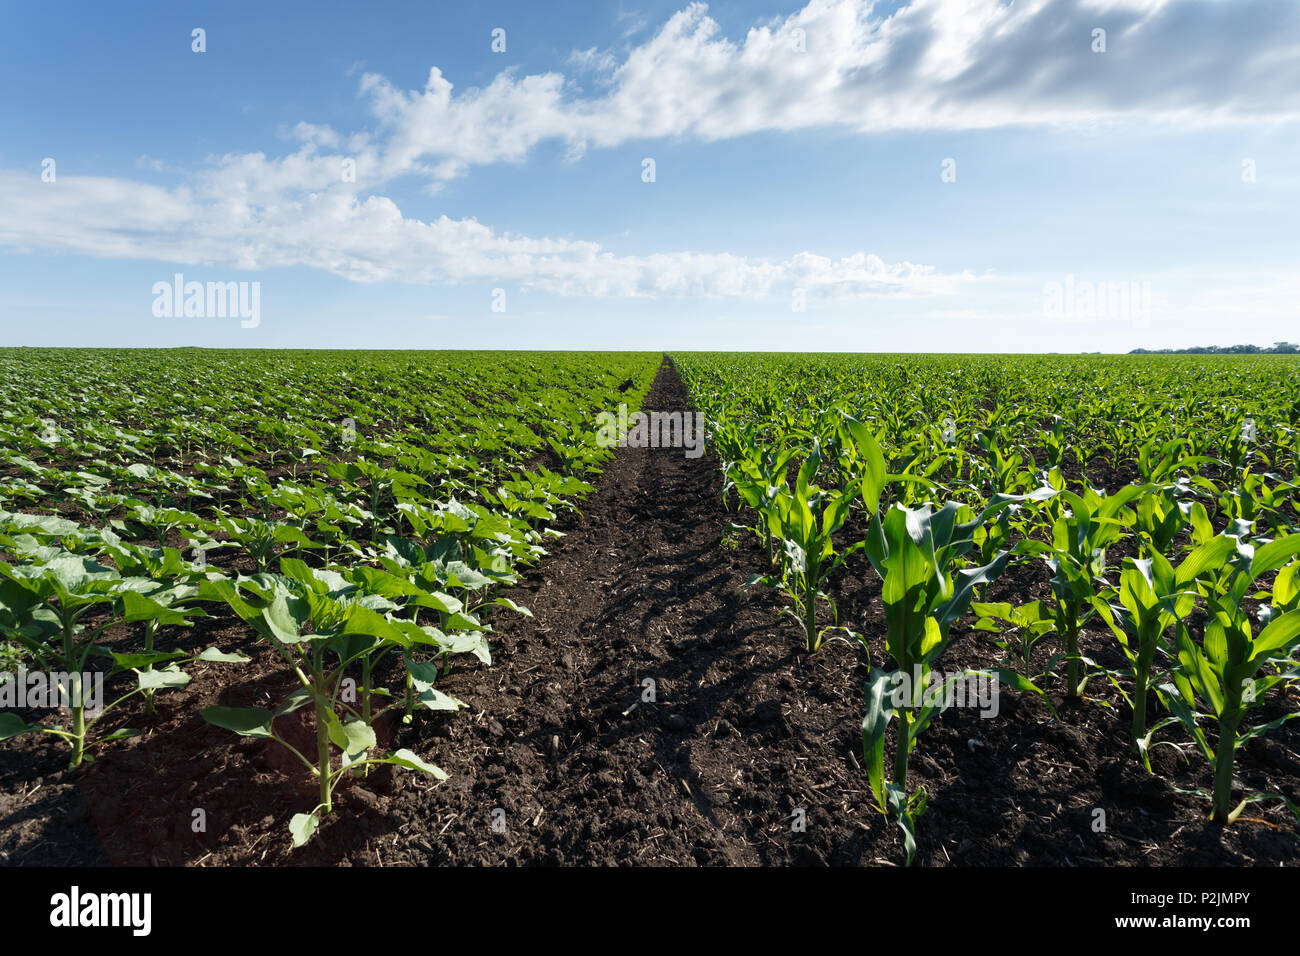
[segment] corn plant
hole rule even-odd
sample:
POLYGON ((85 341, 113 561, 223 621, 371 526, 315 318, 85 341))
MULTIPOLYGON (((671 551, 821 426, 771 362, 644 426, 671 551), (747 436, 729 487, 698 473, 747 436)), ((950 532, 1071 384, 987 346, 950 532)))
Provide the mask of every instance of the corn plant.
POLYGON ((946 705, 946 687, 936 696, 929 687, 931 667, 947 646, 950 626, 967 612, 978 586, 996 579, 1007 566, 1011 554, 1001 551, 991 563, 980 567, 962 567, 963 558, 975 548, 974 531, 998 511, 1029 498, 1044 500, 1054 492, 1042 489, 1028 496, 997 496, 977 515, 969 507, 950 502, 934 513, 928 506, 914 510, 897 504, 872 521, 865 547, 870 563, 883 580, 882 596, 887 629, 886 647, 896 669, 891 672, 872 667, 865 687, 866 711, 862 727, 864 760, 879 810, 897 819, 904 832, 909 863, 914 850, 914 821, 923 812, 926 799, 923 790, 908 796, 906 785, 909 755, 934 715, 946 705), (898 718, 892 776, 887 782, 884 770, 885 730, 894 718, 898 718), (889 701, 895 687, 906 679, 913 695, 899 707, 889 701))
POLYGON ((1143 492, 1144 486, 1128 485, 1109 497, 1089 488, 1081 495, 1066 491, 1060 492, 1061 512, 1053 523, 1051 545, 1028 539, 1017 546, 1020 552, 1042 556, 1052 573, 1052 608, 1055 628, 1063 640, 1067 670, 1067 699, 1079 700, 1086 678, 1082 678, 1078 639, 1082 627, 1097 613, 1097 598, 1104 583, 1107 548, 1122 537, 1124 525, 1132 520, 1132 513, 1124 507, 1143 492))
POLYGON ((813 654, 821 647, 823 632, 817 625, 816 612, 819 597, 834 605, 821 589, 824 581, 843 561, 844 554, 835 555, 833 536, 844 525, 857 489, 823 489, 812 484, 821 462, 820 448, 816 444, 799 469, 794 489, 777 488, 770 501, 760 512, 768 532, 781 548, 781 575, 755 574, 746 583, 746 587, 757 582, 782 590, 793 605, 785 610, 803 627, 806 651, 813 654))
MULTIPOLYGON (((1012 493, 1019 489, 1033 486, 1033 477, 1026 468, 1027 452, 1022 448, 1004 448, 1001 428, 989 427, 977 433, 977 440, 985 456, 980 462, 985 484, 991 486, 992 491, 999 493, 1012 493)), ((1030 457, 1027 465, 1032 466, 1033 462, 1030 457)))
POLYGON ((1149 743, 1147 728, 1147 702, 1152 666, 1165 634, 1172 625, 1185 621, 1195 605, 1197 596, 1194 583, 1198 577, 1217 570, 1228 556, 1236 551, 1237 540, 1219 536, 1197 548, 1175 568, 1169 560, 1156 551, 1147 559, 1126 559, 1126 568, 1121 572, 1118 593, 1120 608, 1114 609, 1099 604, 1099 609, 1110 624, 1132 669, 1134 684, 1132 701, 1131 746, 1145 761, 1149 743))
POLYGON ((1032 672, 1031 661, 1033 648, 1046 634, 1054 631, 1055 623, 1051 612, 1043 601, 1033 601, 1020 606, 1015 606, 1008 602, 985 603, 973 601, 971 609, 977 617, 973 629, 999 634, 1000 639, 993 641, 996 647, 1014 653, 1019 659, 1022 677, 1033 682, 1038 677, 1032 672))
POLYGON ((1282 535, 1294 532, 1294 519, 1287 513, 1287 507, 1295 501, 1296 483, 1285 481, 1274 475, 1264 475, 1254 474, 1247 470, 1236 485, 1228 488, 1220 495, 1218 501, 1222 513, 1229 518, 1253 523, 1262 522, 1260 528, 1267 527, 1282 535))
POLYGON ((1149 555, 1164 555, 1168 553, 1176 536, 1188 525, 1190 518, 1189 513, 1175 497, 1174 492, 1182 486, 1168 486, 1154 489, 1138 498, 1134 507, 1135 526, 1141 536, 1144 549, 1149 555))
POLYGON ((1234 821, 1251 798, 1231 807, 1234 761, 1237 748, 1298 714, 1293 712, 1268 723, 1242 730, 1246 712, 1260 704, 1268 690, 1285 679, 1278 673, 1255 677, 1271 660, 1294 666, 1285 657, 1300 641, 1300 609, 1268 616, 1267 623, 1256 633, 1252 615, 1244 604, 1253 583, 1282 564, 1300 550, 1300 540, 1291 535, 1256 548, 1244 546, 1227 561, 1228 574, 1206 590, 1205 598, 1209 615, 1200 647, 1191 637, 1188 627, 1177 628, 1176 646, 1177 662, 1172 673, 1173 682, 1160 685, 1162 699, 1191 735, 1213 772, 1211 820, 1222 825, 1234 821), (1217 725, 1218 742, 1213 748, 1197 722, 1196 705, 1204 706, 1217 725))
MULTIPOLYGON (((792 445, 772 452, 762 453, 760 448, 750 457, 734 460, 725 474, 724 499, 728 488, 734 489, 742 501, 761 515, 776 508, 776 498, 787 486, 787 471, 789 463, 797 456, 799 449, 792 445)), ((767 565, 770 570, 775 564, 778 557, 775 550, 772 523, 763 517, 757 524, 767 557, 767 565)))
POLYGON ((1059 415, 1053 415, 1051 428, 1041 433, 1041 440, 1046 452, 1046 461, 1049 468, 1060 469, 1064 465, 1066 453, 1070 446, 1065 436, 1067 422, 1059 415))
POLYGON ((874 437, 860 422, 846 416, 841 421, 846 449, 843 454, 861 474, 841 488, 821 488, 813 484, 822 463, 821 442, 815 439, 812 449, 801 465, 793 491, 782 485, 769 489, 759 512, 771 537, 781 545, 782 575, 756 574, 746 582, 746 586, 759 582, 782 590, 792 602, 787 612, 801 624, 808 653, 819 651, 826 629, 819 628, 816 617, 817 601, 823 599, 834 609, 834 604, 821 586, 855 549, 836 552, 833 537, 843 526, 853 503, 861 496, 869 514, 875 514, 885 480, 884 461, 874 437))

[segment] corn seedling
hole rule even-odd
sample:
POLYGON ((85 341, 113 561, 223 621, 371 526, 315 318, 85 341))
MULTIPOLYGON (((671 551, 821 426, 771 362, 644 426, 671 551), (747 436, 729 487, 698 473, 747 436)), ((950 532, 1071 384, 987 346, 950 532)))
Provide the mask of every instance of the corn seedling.
POLYGON ((997 497, 977 515, 968 507, 950 502, 934 513, 928 506, 913 510, 897 504, 871 522, 865 549, 873 568, 883 579, 882 599, 887 627, 886 648, 896 667, 892 673, 872 667, 865 690, 867 708, 862 727, 864 760, 879 810, 894 817, 903 829, 910 862, 914 846, 914 821, 924 809, 924 792, 908 796, 906 786, 909 755, 934 714, 944 708, 948 689, 942 686, 936 694, 930 686, 930 669, 946 647, 951 625, 966 613, 979 585, 995 580, 1006 567, 1011 555, 1005 551, 983 567, 961 567, 963 558, 975 548, 973 532, 998 511, 1031 497, 1041 501, 1053 493, 1042 489, 1030 496, 997 497), (894 717, 898 720, 892 776, 887 782, 884 771, 885 730, 894 717), (911 696, 898 707, 889 701, 900 681, 911 688, 911 696))
POLYGON ((1127 559, 1118 588, 1119 608, 1110 608, 1098 602, 1098 608, 1109 623, 1132 670, 1134 682, 1132 703, 1131 746, 1146 762, 1150 739, 1147 730, 1147 700, 1152 667, 1166 632, 1176 622, 1185 621, 1195 605, 1197 594, 1194 586, 1198 577, 1218 569, 1237 546, 1235 538, 1218 537, 1194 550, 1176 569, 1163 555, 1153 552, 1149 559, 1127 559))
POLYGON ((1053 523, 1051 546, 1032 540, 1023 541, 1019 547, 1022 552, 1041 555, 1052 572, 1052 610, 1057 632, 1063 640, 1067 670, 1067 699, 1079 700, 1086 678, 1082 677, 1078 640, 1081 629, 1096 613, 1099 589, 1104 583, 1107 548, 1121 538, 1125 524, 1131 521, 1133 514, 1124 507, 1143 492, 1143 486, 1129 485, 1109 497, 1089 488, 1082 496, 1066 491, 1060 493, 1059 501, 1067 505, 1053 523))
POLYGON ((1238 747, 1298 714, 1292 712, 1265 724, 1241 730, 1246 712, 1260 703, 1269 689, 1285 679, 1278 672, 1255 677, 1271 660, 1293 667, 1286 656, 1300 641, 1300 609, 1272 615, 1256 635, 1253 618, 1243 603, 1252 584, 1265 574, 1277 569, 1300 549, 1300 541, 1294 535, 1256 548, 1246 545, 1228 561, 1231 571, 1204 595, 1209 613, 1200 647, 1184 626, 1177 629, 1176 647, 1177 661, 1172 673, 1173 681, 1160 687, 1166 705, 1189 732, 1212 768, 1213 780, 1211 820, 1224 825, 1235 820, 1248 800, 1231 807, 1234 759, 1238 747), (1218 725, 1218 743, 1211 747, 1193 709, 1199 702, 1218 725))
POLYGON ((1055 624, 1050 609, 1041 601, 1034 601, 1021 606, 1014 606, 1007 602, 987 603, 975 602, 970 606, 976 617, 973 629, 999 634, 1000 639, 993 641, 996 647, 1013 653, 1018 657, 1022 676, 1029 681, 1035 681, 1037 676, 1032 671, 1031 660, 1033 648, 1044 635, 1053 631, 1055 624))

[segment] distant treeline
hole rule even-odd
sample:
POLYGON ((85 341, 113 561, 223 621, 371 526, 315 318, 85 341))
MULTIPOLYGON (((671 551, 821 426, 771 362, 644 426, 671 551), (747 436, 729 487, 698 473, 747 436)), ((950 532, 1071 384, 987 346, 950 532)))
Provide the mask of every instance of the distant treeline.
POLYGON ((1150 349, 1138 348, 1133 350, 1128 354, 1295 354, 1300 353, 1300 345, 1287 342, 1278 342, 1270 347, 1262 347, 1254 345, 1236 345, 1224 347, 1216 346, 1195 347, 1180 349, 1150 349))

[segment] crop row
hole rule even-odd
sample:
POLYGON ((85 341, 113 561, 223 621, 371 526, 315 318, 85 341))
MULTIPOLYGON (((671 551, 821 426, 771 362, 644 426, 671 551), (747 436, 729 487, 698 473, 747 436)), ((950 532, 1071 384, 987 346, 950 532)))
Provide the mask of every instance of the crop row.
POLYGON ((982 357, 680 355, 675 361, 709 427, 723 470, 723 497, 747 517, 735 528, 752 530, 766 560, 750 579, 780 592, 810 654, 828 639, 847 639, 869 653, 873 636, 841 624, 827 585, 861 552, 880 582, 880 624, 887 661, 874 661, 864 690, 863 757, 877 808, 901 824, 909 863, 927 794, 907 789, 908 762, 921 734, 954 699, 953 683, 992 674, 1019 692, 1080 703, 1091 680, 1117 686, 1130 710, 1133 757, 1150 770, 1150 749, 1163 744, 1203 755, 1211 773, 1210 816, 1231 823, 1252 800, 1280 799, 1300 815, 1286 794, 1252 794, 1233 805, 1233 764, 1237 749, 1298 715, 1293 703, 1300 684, 1300 547, 1295 496, 1300 367, 1287 360, 982 357), (1050 594, 1039 600, 980 602, 979 593, 1017 563, 1041 563, 1050 577, 1050 594), (987 668, 942 676, 937 671, 954 627, 964 623, 992 635, 987 668), (1109 670, 1080 652, 1080 636, 1089 626, 1111 636, 1127 665, 1109 670), (1036 667, 1032 651, 1051 634, 1061 651, 1036 667), (1257 722, 1252 717, 1277 703, 1281 715, 1257 722), (891 726, 893 753, 888 773, 885 756, 891 726))
POLYGON ((453 655, 470 654, 490 664, 491 613, 529 613, 498 593, 543 556, 556 519, 592 489, 587 480, 613 453, 597 443, 596 414, 624 402, 636 409, 659 365, 659 356, 574 353, 253 353, 12 350, 0 354, 0 628, 3 670, 31 669, 59 675, 71 725, 28 721, 14 710, 0 710, 0 738, 47 732, 67 742, 73 768, 134 729, 95 735, 95 725, 109 709, 139 703, 141 720, 151 719, 156 695, 190 683, 189 666, 200 661, 238 666, 249 658, 217 648, 188 647, 195 621, 228 608, 280 657, 296 688, 271 708, 208 707, 201 714, 210 724, 284 746, 319 782, 319 802, 289 823, 296 846, 311 838, 342 779, 387 763, 443 778, 443 772, 411 751, 381 752, 373 726, 382 713, 398 708, 408 724, 418 710, 452 711, 465 705, 434 687, 453 655), (305 752, 278 730, 276 720, 304 709, 314 712, 315 748, 305 752), (87 692, 94 681, 113 689, 107 704, 87 692), (395 675, 395 687, 381 686, 380 674, 395 675))

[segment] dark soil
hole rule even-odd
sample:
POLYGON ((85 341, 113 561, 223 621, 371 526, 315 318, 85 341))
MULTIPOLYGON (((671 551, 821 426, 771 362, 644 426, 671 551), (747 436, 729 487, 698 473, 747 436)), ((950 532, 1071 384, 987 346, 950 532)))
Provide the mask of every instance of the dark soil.
MULTIPOLYGON (((622 449, 580 514, 562 520, 551 554, 507 594, 535 615, 497 617, 492 667, 460 659, 439 687, 469 704, 459 713, 419 713, 412 725, 381 726, 381 743, 410 748, 452 775, 442 784, 408 771, 378 773, 338 792, 335 812, 307 847, 291 850, 286 822, 315 802, 311 780, 274 744, 234 737, 201 721, 196 711, 215 702, 244 707, 279 700, 295 685, 278 659, 229 616, 209 618, 181 641, 185 647, 217 646, 254 655, 250 665, 196 664, 189 688, 159 696, 159 719, 142 725, 137 709, 105 723, 145 727, 142 737, 106 747, 98 760, 79 771, 66 771, 66 751, 51 738, 27 736, 0 743, 0 863, 15 865, 107 864, 524 865, 902 864, 899 829, 876 812, 859 758, 867 652, 859 645, 834 640, 810 656, 775 592, 740 587, 766 560, 755 534, 727 530, 740 516, 723 508, 716 456, 689 459, 678 449, 622 449)), ((1204 821, 1208 801, 1176 790, 1209 787, 1209 768, 1197 753, 1157 747, 1151 776, 1127 752, 1128 708, 1105 677, 1098 677, 1084 703, 1052 709, 1038 697, 1003 689, 995 718, 957 707, 938 716, 913 755, 910 786, 930 793, 918 840, 919 865, 1275 865, 1300 860, 1290 815, 1278 804, 1258 804, 1227 830, 1204 821)), ((1300 728, 1294 720, 1240 751, 1237 784, 1249 793, 1282 793, 1300 801, 1300 728)), ((843 624, 866 636, 872 660, 886 664, 878 580, 858 555, 831 586, 843 624)), ((986 634, 958 628, 941 666, 950 671, 1002 661, 986 634)), ((1040 565, 1013 567, 984 599, 1044 597, 1048 576, 1040 565)), ((688 397, 669 363, 642 405, 655 410, 685 409, 688 397)), ((1120 664, 1112 638, 1094 629, 1083 637, 1083 652, 1109 668, 1120 664)), ((283 731, 308 741, 311 721, 302 710, 283 731)), ((1060 648, 1046 640, 1034 651, 1039 671, 1060 648)), ((1289 698, 1263 718, 1297 708, 1289 698)), ((1059 694, 1061 681, 1048 675, 1044 688, 1059 694)), ((1172 727, 1160 737, 1182 743, 1172 727)))

